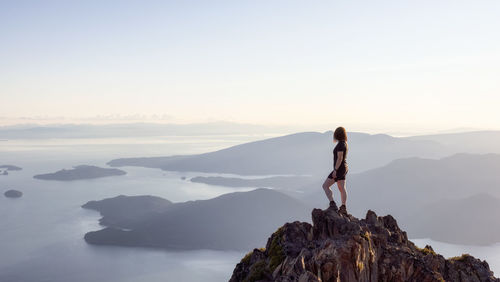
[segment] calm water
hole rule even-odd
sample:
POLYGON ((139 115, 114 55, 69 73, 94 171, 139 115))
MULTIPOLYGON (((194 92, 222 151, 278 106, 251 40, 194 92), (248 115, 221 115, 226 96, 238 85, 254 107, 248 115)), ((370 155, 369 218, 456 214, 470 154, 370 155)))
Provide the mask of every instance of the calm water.
POLYGON ((68 182, 58 182, 35 180, 31 176, 81 164, 103 165, 112 158, 127 156, 151 156, 205 152, 249 141, 258 138, 245 136, 239 138, 231 136, 224 140, 205 137, 193 138, 187 141, 178 138, 149 140, 116 139, 104 140, 39 140, 1 141, 0 146, 0 163, 20 165, 24 170, 0 177, 0 192, 10 189, 17 189, 24 192, 22 199, 8 199, 1 195, 0 200, 0 281, 148 281, 223 281, 228 279, 232 270, 243 254, 238 252, 225 252, 205 250, 184 252, 171 252, 137 248, 99 247, 87 245, 83 239, 85 232, 98 229, 99 213, 80 208, 86 201, 121 195, 137 195, 148 194, 160 196, 176 202, 190 200, 211 198, 235 190, 230 188, 216 187, 181 180, 182 176, 190 177, 198 174, 163 172, 155 169, 125 168, 128 174, 124 176, 68 182))
MULTIPOLYGON (((215 139, 211 137, 169 138, 141 139, 25 140, 0 142, 0 164, 13 164, 23 167, 22 171, 12 172, 7 176, 0 176, 0 192, 10 189, 18 189, 25 193, 21 199, 0 198, 0 281, 38 281, 147 281, 226 281, 230 276, 235 264, 241 259, 243 253, 205 250, 184 252, 173 252, 149 249, 93 246, 87 245, 83 239, 85 232, 98 229, 99 213, 79 208, 84 202, 120 195, 138 195, 147 194, 160 196, 175 202, 210 198, 236 190, 232 188, 212 186, 181 180, 182 176, 191 177, 203 174, 166 172, 154 169, 138 168, 125 168, 127 175, 100 179, 66 182, 41 181, 31 178, 36 174, 49 172, 81 164, 93 164, 102 166, 112 158, 134 156, 151 156, 205 152, 261 138, 260 136, 229 136, 215 139)), ((500 271, 500 245, 485 247, 451 245, 427 240, 415 240, 420 246, 431 244, 435 250, 447 256, 453 256, 468 253, 489 261, 494 270, 500 271)))

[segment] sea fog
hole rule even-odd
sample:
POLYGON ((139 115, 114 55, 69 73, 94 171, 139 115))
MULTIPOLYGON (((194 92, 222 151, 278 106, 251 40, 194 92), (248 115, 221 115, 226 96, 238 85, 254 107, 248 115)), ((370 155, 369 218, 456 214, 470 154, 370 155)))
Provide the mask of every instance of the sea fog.
MULTIPOLYGON (((163 197, 175 202, 211 198, 225 193, 248 190, 253 188, 230 188, 189 182, 190 177, 209 174, 203 173, 189 173, 167 172, 156 169, 125 167, 127 175, 97 179, 66 182, 35 180, 32 175, 51 172, 81 164, 104 166, 107 161, 120 157, 159 156, 206 152, 250 141, 264 138, 269 136, 227 136, 156 137, 136 139, 126 138, 104 139, 77 139, 9 140, 0 142, 0 163, 20 166, 24 170, 11 172, 8 176, 0 176, 0 192, 10 189, 21 190, 25 195, 19 199, 0 198, 0 216, 2 220, 0 227, 0 281, 143 281, 223 281, 228 280, 236 263, 242 258, 245 252, 234 252, 205 250, 176 252, 137 248, 94 246, 86 244, 83 237, 86 232, 100 229, 98 212, 83 209, 79 206, 89 201, 122 195, 153 195, 163 197)), ((500 245, 484 246, 467 246, 447 244, 424 239, 413 240, 422 247, 429 243, 438 252, 448 257, 468 253, 488 261, 496 274, 500 272, 500 245)))

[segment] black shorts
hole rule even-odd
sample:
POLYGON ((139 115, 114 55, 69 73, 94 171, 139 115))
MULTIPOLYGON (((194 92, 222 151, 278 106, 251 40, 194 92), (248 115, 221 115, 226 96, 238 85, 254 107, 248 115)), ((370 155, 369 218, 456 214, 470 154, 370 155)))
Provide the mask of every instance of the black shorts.
POLYGON ((337 170, 335 175, 333 175, 334 171, 331 172, 328 176, 329 179, 341 180, 345 180, 346 179, 346 175, 348 171, 347 167, 342 167, 337 170))

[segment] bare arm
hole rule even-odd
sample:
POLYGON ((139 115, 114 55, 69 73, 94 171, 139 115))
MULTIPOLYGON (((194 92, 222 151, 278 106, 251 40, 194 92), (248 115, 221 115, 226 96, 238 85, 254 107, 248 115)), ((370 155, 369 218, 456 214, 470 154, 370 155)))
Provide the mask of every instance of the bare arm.
POLYGON ((344 155, 344 152, 341 151, 337 153, 337 161, 335 165, 335 170, 337 171, 340 167, 342 163, 344 155))

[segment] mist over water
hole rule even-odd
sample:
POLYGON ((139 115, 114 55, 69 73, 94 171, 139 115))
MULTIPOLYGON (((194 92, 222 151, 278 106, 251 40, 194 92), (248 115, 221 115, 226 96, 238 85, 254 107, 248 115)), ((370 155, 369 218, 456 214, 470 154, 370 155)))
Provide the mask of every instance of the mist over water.
MULTIPOLYGON (((228 280, 236 263, 243 257, 243 252, 201 250, 176 252, 160 250, 87 245, 83 238, 86 232, 100 229, 98 212, 83 209, 79 206, 91 200, 98 200, 119 195, 156 195, 175 202, 210 198, 234 191, 244 191, 251 188, 229 188, 189 182, 180 178, 215 174, 166 172, 156 169, 125 167, 127 175, 97 179, 66 182, 36 180, 31 177, 36 174, 47 173, 81 164, 104 166, 107 161, 117 157, 140 156, 158 156, 206 152, 260 138, 256 136, 222 137, 215 139, 203 137, 178 138, 170 142, 161 142, 157 139, 143 140, 124 139, 46 140, 2 141, 0 149, 0 163, 22 166, 23 170, 11 172, 8 176, 0 176, 0 192, 10 189, 17 189, 25 194, 19 199, 0 198, 0 251, 0 281, 23 281, 27 282, 36 281, 183 281, 223 281, 228 280)), ((456 256, 466 252, 483 259, 487 259, 495 273, 500 273, 500 244, 486 247, 452 245, 428 240, 414 240, 420 247, 430 243, 435 250, 446 256, 456 256)))

